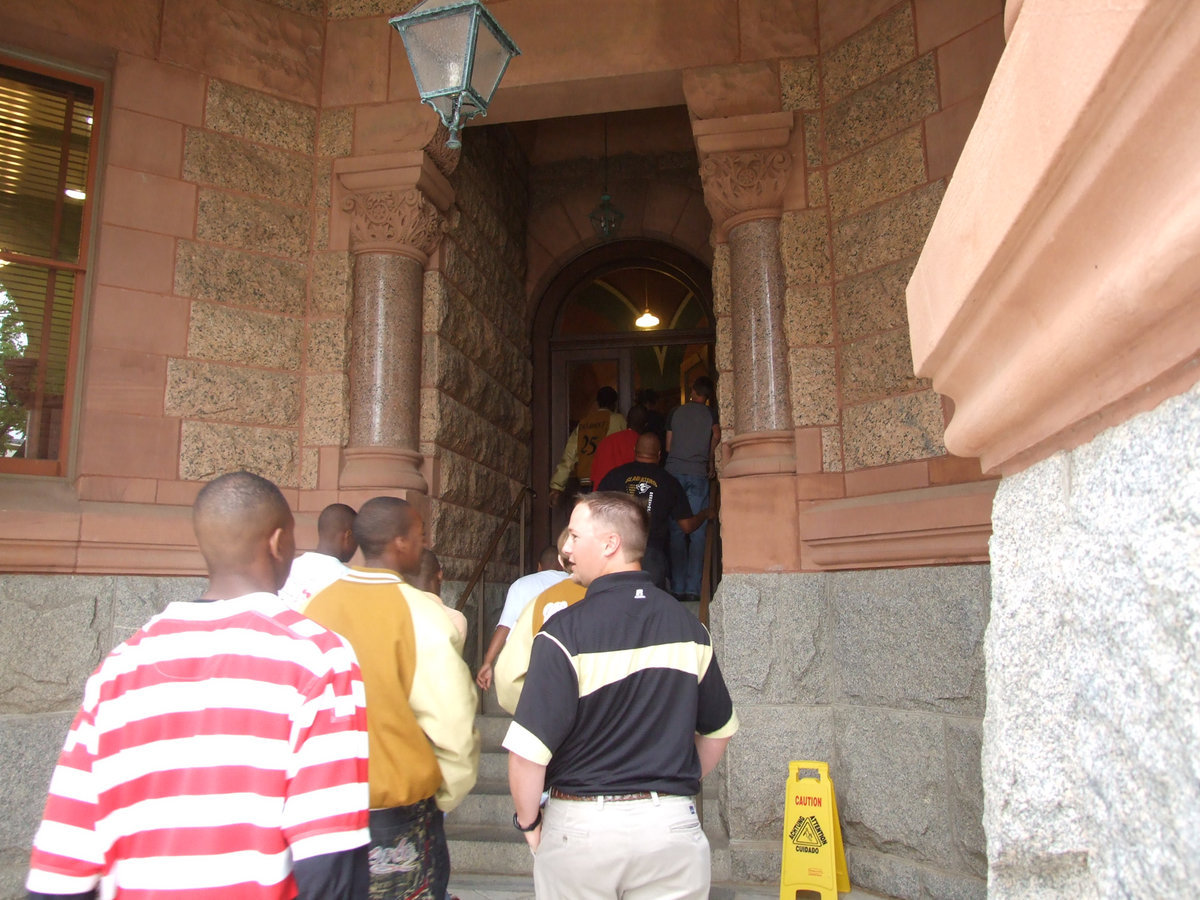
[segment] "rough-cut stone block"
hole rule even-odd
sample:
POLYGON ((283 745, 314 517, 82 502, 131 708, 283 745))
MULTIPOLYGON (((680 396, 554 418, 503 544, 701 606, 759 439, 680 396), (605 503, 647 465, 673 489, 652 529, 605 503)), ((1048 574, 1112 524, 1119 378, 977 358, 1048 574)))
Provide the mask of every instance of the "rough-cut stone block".
POLYGON ((335 314, 345 317, 349 315, 352 298, 352 276, 353 266, 351 254, 345 252, 325 252, 314 255, 313 260, 311 304, 314 313, 335 314))
POLYGON ((319 16, 323 14, 323 5, 322 0, 270 0, 274 5, 303 14, 313 16, 319 16))
POLYGON ((830 210, 835 220, 861 211, 872 205, 899 195, 926 182, 925 159, 921 127, 914 127, 851 156, 830 168, 828 177, 830 210))
POLYGON ((837 426, 830 426, 821 429, 823 472, 844 472, 842 450, 841 428, 837 426))
POLYGON ((354 111, 353 107, 321 109, 319 122, 317 151, 319 156, 327 158, 338 158, 351 155, 353 147, 354 111))
POLYGON ((832 294, 831 287, 820 285, 789 285, 786 290, 786 299, 784 311, 784 323, 788 346, 792 348, 832 344, 834 331, 832 294))
POLYGON ((915 6, 917 31, 919 39, 919 51, 923 52, 948 42, 989 18, 1001 15, 1004 10, 1004 0, 916 0, 915 6))
POLYGON ((303 340, 303 320, 198 302, 193 305, 188 341, 189 356, 281 369, 297 370, 300 363, 300 350, 303 340))
POLYGON ((208 131, 189 129, 185 137, 184 178, 197 183, 260 196, 298 206, 310 204, 313 187, 309 157, 252 143, 242 139, 208 131))
POLYGON ((845 846, 848 873, 853 887, 868 890, 892 897, 921 897, 921 881, 919 868, 901 857, 876 852, 848 844, 845 846))
POLYGON ((317 112, 309 106, 284 100, 214 78, 209 83, 205 113, 205 126, 216 131, 301 154, 311 154, 314 148, 317 112))
POLYGON ((825 114, 826 138, 831 162, 836 161, 903 129, 938 111, 939 99, 935 67, 932 54, 928 54, 872 83, 828 107, 825 114))
POLYGON ((819 209, 783 213, 780 224, 780 251, 783 259, 787 284, 806 288, 815 283, 829 282, 831 277, 830 253, 827 221, 824 211, 819 209))
POLYGON ((846 464, 849 470, 945 455, 943 432, 944 428, 941 397, 931 390, 844 408, 842 416, 846 464))
POLYGON ((306 104, 315 105, 320 81, 323 40, 323 23, 321 19, 250 0, 224 0, 218 16, 208 7, 181 0, 168 0, 163 4, 160 51, 162 58, 190 69, 275 94, 306 104))
MULTIPOLYGON (((115 107, 128 109, 184 124, 199 125, 202 118, 205 99, 205 77, 200 71, 157 62, 149 58, 150 54, 138 55, 136 51, 119 57, 115 73, 113 91, 113 103, 115 107)), ((110 16, 123 31, 137 17, 127 4, 121 4, 121 15, 110 16)), ((95 41, 103 41, 101 34, 93 31, 94 10, 86 10, 90 25, 84 30, 95 41)), ((161 14, 157 9, 153 16, 141 18, 147 27, 157 31, 158 25, 150 25, 161 14)), ((59 26, 66 24, 60 16, 59 26)))
POLYGON ((844 0, 818 0, 819 18, 821 33, 821 49, 826 53, 886 13, 896 5, 896 0, 855 0, 851 3, 844 0))
MULTIPOLYGON (((357 102, 367 104, 383 102, 392 99, 388 95, 390 47, 394 34, 384 21, 373 18, 333 19, 326 22, 322 64, 321 105, 339 107, 357 102)), ((397 75, 412 84, 411 78, 401 70, 397 75)))
POLYGON ((841 281, 836 288, 839 332, 844 341, 854 341, 865 335, 907 326, 907 314, 905 290, 916 263, 915 256, 859 276, 841 281))
POLYGON ((256 250, 299 259, 305 257, 308 251, 311 220, 310 210, 222 192, 205 188, 199 191, 196 234, 199 239, 243 249, 256 250))
POLYGON ((837 355, 833 348, 804 347, 790 351, 788 356, 791 382, 791 399, 794 424, 798 426, 827 425, 837 423, 839 416, 837 385, 837 355))
POLYGON ((794 59, 784 59, 780 61, 780 76, 782 95, 782 109, 791 111, 816 109, 820 105, 819 88, 819 66, 817 57, 805 57, 794 59))
POLYGON ((997 14, 970 31, 952 40, 937 50, 941 102, 947 107, 973 96, 977 96, 986 92, 1006 44, 1003 25, 1003 15, 997 14))
POLYGON ((348 429, 348 405, 349 389, 347 377, 341 373, 309 375, 305 379, 305 405, 303 438, 306 445, 339 446, 346 444, 348 429))
MULTIPOLYGON (((788 765, 791 760, 823 759, 835 741, 835 713, 828 707, 799 707, 792 697, 785 706, 755 705, 736 706, 740 724, 739 730, 730 741, 725 754, 726 782, 721 789, 722 807, 732 840, 779 840, 782 834, 783 813, 782 800, 788 774, 788 765)), ((843 792, 834 775, 840 798, 843 792)))
POLYGON ((0 819, 0 866, 7 870, 11 867, 19 872, 19 877, 10 880, 6 870, 0 883, 0 896, 11 898, 26 897, 22 880, 28 869, 29 850, 35 832, 40 821, 51 776, 75 712, 82 700, 82 684, 77 696, 72 697, 73 707, 61 713, 32 716, 0 716, 0 756, 5 762, 0 768, 0 796, 5 797, 5 814, 0 819))
POLYGON ((911 8, 906 4, 902 4, 870 26, 821 57, 825 103, 831 103, 911 61, 916 58, 916 41, 911 8))
POLYGON ((804 144, 806 157, 805 162, 806 169, 811 170, 819 168, 824 165, 824 139, 823 112, 815 112, 803 115, 803 122, 804 144))
POLYGON ((68 576, 6 575, 0 578, 0 615, 6 626, 0 634, 0 714, 35 713, 76 708, 79 704, 84 682, 107 651, 112 617, 112 576, 68 576))
POLYGON ((929 379, 918 378, 913 372, 913 364, 907 329, 896 329, 842 345, 842 398, 844 403, 853 404, 929 388, 929 379))
POLYGON ((984 796, 981 769, 982 731, 981 722, 963 719, 948 719, 946 723, 946 748, 950 783, 949 798, 949 816, 957 857, 962 868, 981 879, 987 878, 986 837, 983 828, 984 796))
POLYGON ((307 268, 306 264, 211 245, 179 241, 175 262, 174 291, 178 296, 215 301, 294 315, 302 314, 305 307, 307 268))
POLYGON ((940 204, 945 188, 944 182, 936 182, 927 186, 879 205, 857 215, 835 223, 833 230, 833 264, 838 277, 854 275, 918 254, 923 246, 940 204))
POLYGON ((114 578, 113 591, 113 617, 111 646, 115 646, 126 640, 172 602, 190 602, 200 597, 206 588, 207 580, 203 578, 182 577, 121 576, 114 578))
POLYGON ((740 42, 741 59, 770 59, 811 55, 818 51, 817 0, 758 0, 754 3, 740 4, 738 8, 738 26, 740 42))
POLYGON ((1195 776, 1196 747, 1200 745, 1200 667, 1196 665, 1197 624, 1200 620, 1200 576, 1196 564, 1200 487, 1195 449, 1200 442, 1200 386, 1101 434, 1073 452, 1057 454, 1001 481, 994 503, 992 544, 994 604, 988 635, 988 713, 984 733, 985 822, 991 877, 999 897, 1048 896, 1118 896, 1135 884, 1145 896, 1189 896, 1200 877, 1200 784, 1195 776))
POLYGON ((822 589, 824 582, 822 575, 727 574, 722 580, 709 614, 719 663, 735 703, 787 704, 799 697, 814 705, 831 701, 828 619, 822 589), (765 645, 750 636, 769 632, 773 639, 765 645))
MULTIPOLYGON (((773 887, 779 883, 782 861, 782 847, 779 839, 767 841, 757 841, 731 842, 730 851, 729 880, 736 884, 758 884, 773 887)), ((728 897, 732 900, 747 900, 769 896, 756 891, 752 893, 735 888, 735 893, 727 895, 716 889, 710 891, 710 900, 718 900, 728 897)), ((717 861, 714 856, 713 879, 717 880, 717 861)))
POLYGON ((809 208, 824 207, 827 202, 826 180, 822 172, 810 172, 807 178, 807 204, 809 208))
POLYGON ((349 361, 349 329, 347 320, 341 317, 333 319, 317 319, 309 321, 309 336, 306 366, 309 371, 328 371, 345 372, 349 361))
MULTIPOLYGON (((718 372, 731 372, 733 367, 732 352, 732 316, 722 316, 716 323, 715 336, 716 340, 715 361, 718 372)), ((719 407, 726 415, 732 415, 732 379, 728 379, 729 383, 725 389, 726 393, 721 395, 719 407)), ((718 390, 720 393, 724 381, 718 381, 718 390)))
POLYGON ((910 860, 944 866, 953 858, 953 842, 946 814, 945 750, 942 717, 907 714, 886 709, 864 708, 840 709, 837 715, 838 761, 831 775, 838 790, 840 815, 844 836, 849 844, 901 856, 910 860))
POLYGON ((831 604, 834 615, 835 656, 840 661, 842 700, 867 706, 929 711, 961 716, 982 716, 984 707, 984 674, 983 637, 988 617, 987 567, 961 566, 867 571, 830 575, 831 604))
POLYGON ((274 429, 184 421, 181 430, 180 475, 184 480, 207 481, 226 472, 243 469, 262 475, 282 487, 295 487, 297 482, 299 448, 295 429, 274 429))
POLYGON ((297 423, 299 412, 299 388, 297 376, 191 360, 172 359, 168 361, 165 409, 168 415, 261 425, 293 425, 297 423))
POLYGON ((320 485, 320 449, 315 447, 305 447, 301 448, 299 486, 302 491, 312 491, 318 489, 320 485))

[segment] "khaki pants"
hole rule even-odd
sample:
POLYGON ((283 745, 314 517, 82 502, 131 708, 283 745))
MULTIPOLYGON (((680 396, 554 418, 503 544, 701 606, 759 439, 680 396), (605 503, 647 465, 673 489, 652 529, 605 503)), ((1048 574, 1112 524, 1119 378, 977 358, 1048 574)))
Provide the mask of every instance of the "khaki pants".
POLYGON ((649 799, 632 801, 574 801, 551 798, 545 808, 541 842, 534 861, 535 894, 539 900, 608 900, 619 897, 625 900, 707 900, 711 876, 710 849, 691 798, 664 795, 649 799))

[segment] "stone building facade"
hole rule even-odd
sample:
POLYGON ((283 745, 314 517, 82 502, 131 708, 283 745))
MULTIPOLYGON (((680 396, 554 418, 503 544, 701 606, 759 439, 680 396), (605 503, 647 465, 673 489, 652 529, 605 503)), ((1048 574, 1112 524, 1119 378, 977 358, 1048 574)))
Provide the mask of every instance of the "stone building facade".
MULTIPOLYGON (((50 767, 90 667, 158 607, 195 593, 203 567, 192 542, 188 506, 206 478, 243 465, 279 482, 297 513, 301 546, 312 546, 316 513, 326 504, 394 492, 422 506, 454 594, 470 576, 522 485, 544 492, 553 462, 550 344, 568 284, 629 244, 600 242, 586 219, 604 183, 623 200, 622 238, 645 254, 710 275, 720 405, 723 576, 711 609, 712 632, 744 725, 715 777, 734 880, 769 884, 778 879, 782 784, 791 758, 830 761, 854 884, 896 897, 1128 896, 1147 883, 1166 896, 1195 881, 1194 679, 1195 429, 1195 211, 1174 201, 1200 170, 1190 158, 1198 14, 1152 0, 1107 8, 1072 0, 650 0, 616 13, 598 0, 506 0, 493 10, 521 48, 486 119, 467 128, 460 153, 418 100, 400 42, 385 21, 405 9, 365 0, 138 0, 128 3, 10 0, 0 12, 3 63, 88 76, 101 86, 103 122, 69 446, 53 476, 0 472, 0 615, 4 624, 0 728, 6 820, 0 828, 0 896, 16 896, 50 767), (1155 721, 1170 726, 1147 770, 1149 798, 1114 820, 1106 772, 1130 762, 1155 721), (1105 679, 1127 646, 1150 663, 1105 679), (1136 110, 1157 111, 1175 130, 1147 128, 1136 110), (1107 263, 1102 276, 1081 235, 1094 235, 1107 263), (1156 253, 1115 225, 1134 218, 1156 253), (1140 540, 1138 512, 1157 522, 1152 542, 1140 540)), ((489 604, 522 567, 516 531, 505 530, 489 574, 489 604)), ((550 536, 544 508, 533 507, 531 541, 550 536)))

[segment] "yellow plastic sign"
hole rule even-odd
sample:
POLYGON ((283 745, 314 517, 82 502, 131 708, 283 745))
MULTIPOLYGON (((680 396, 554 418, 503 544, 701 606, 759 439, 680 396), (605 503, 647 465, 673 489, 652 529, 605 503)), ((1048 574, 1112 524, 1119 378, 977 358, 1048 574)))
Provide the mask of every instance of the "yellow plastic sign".
POLYGON ((797 896, 809 897, 817 896, 824 900, 837 900, 838 892, 847 893, 850 889, 834 789, 827 763, 814 761, 791 761, 786 785, 780 900, 796 900, 797 896))

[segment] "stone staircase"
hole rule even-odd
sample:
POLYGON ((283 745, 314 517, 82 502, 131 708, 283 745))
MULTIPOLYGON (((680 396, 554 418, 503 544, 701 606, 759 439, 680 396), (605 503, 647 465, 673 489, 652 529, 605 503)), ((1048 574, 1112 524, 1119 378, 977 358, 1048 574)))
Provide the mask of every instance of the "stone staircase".
MULTIPOLYGON (((524 839, 510 824, 513 809, 507 781, 508 754, 501 744, 511 719, 497 706, 493 691, 484 700, 484 711, 476 720, 482 739, 482 747, 478 781, 473 791, 446 819, 445 828, 450 848, 453 872, 472 875, 532 876, 532 859, 524 839)), ((712 851, 712 876, 714 884, 730 881, 729 843, 716 815, 717 801, 714 788, 706 785, 700 810, 712 851), (711 814, 705 815, 705 806, 711 814)))

